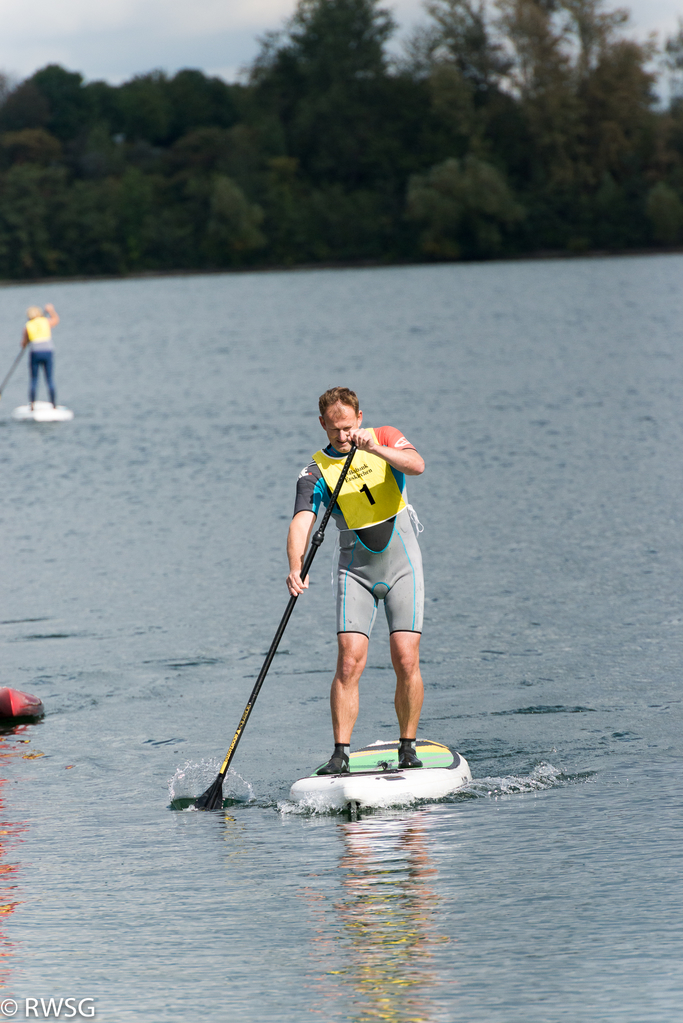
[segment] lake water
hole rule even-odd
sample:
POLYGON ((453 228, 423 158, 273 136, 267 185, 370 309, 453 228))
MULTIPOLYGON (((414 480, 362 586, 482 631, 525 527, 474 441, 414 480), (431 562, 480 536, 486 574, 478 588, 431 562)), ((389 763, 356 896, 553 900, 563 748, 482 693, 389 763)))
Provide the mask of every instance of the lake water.
MULTIPOLYGON (((8 287, 0 289, 0 374, 11 366, 27 305, 53 301, 63 320, 55 332, 58 398, 76 412, 71 424, 14 423, 10 410, 26 401, 26 365, 16 370, 0 404, 2 583, 0 683, 36 693, 47 707, 44 721, 0 735, 0 1018, 54 1018, 62 997, 61 1017, 148 1023, 342 1023, 676 1023, 683 1020, 681 673, 682 659, 683 256, 222 275, 8 287), (289 784, 327 758, 331 749, 328 692, 336 654, 329 537, 313 565, 311 590, 299 601, 225 783, 236 803, 213 815, 170 810, 170 794, 197 794, 216 776, 286 602, 284 545, 297 474, 321 441, 316 397, 335 383, 356 388, 369 425, 398 425, 426 458, 427 472, 408 487, 421 520, 427 596, 423 649, 426 700, 420 732, 466 755, 475 778, 467 791, 447 801, 360 815, 304 813, 288 801, 289 784)), ((372 640, 354 745, 396 737, 386 624, 380 615, 372 640)))

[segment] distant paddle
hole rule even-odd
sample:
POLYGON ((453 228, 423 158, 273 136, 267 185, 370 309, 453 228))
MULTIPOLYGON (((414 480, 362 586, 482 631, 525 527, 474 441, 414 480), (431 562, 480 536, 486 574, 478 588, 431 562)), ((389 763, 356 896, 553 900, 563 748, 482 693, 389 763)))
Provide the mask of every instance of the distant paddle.
POLYGON ((22 357, 24 352, 23 346, 15 359, 9 371, 0 386, 0 399, 6 385, 20 361, 22 357))
MULTIPOLYGON (((248 701, 219 773, 212 784, 195 802, 195 808, 205 810, 221 809, 223 802, 223 782, 250 714, 267 673, 269 669, 298 597, 294 594, 290 599, 248 701)), ((301 571, 301 581, 305 581, 316 553, 323 541, 325 530, 356 451, 356 446, 352 445, 343 467, 338 481, 320 525, 312 537, 310 547, 301 571)))

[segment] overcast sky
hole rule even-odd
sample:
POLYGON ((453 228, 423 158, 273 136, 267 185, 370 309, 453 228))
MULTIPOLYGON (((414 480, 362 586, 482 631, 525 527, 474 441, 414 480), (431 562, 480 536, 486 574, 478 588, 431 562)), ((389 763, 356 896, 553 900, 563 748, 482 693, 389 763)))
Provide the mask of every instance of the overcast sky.
MULTIPOLYGON (((257 37, 267 30, 278 28, 295 7, 295 0, 56 0, 0 0, 0 18, 3 28, 0 44, 0 69, 20 79, 48 63, 58 63, 70 69, 81 71, 88 80, 102 78, 116 84, 138 73, 160 68, 172 73, 183 67, 192 67, 233 81, 239 69, 251 61, 258 49, 257 37)), ((662 37, 676 30, 678 17, 683 15, 683 0, 617 0, 606 7, 628 6, 633 14, 633 28, 642 37, 655 30, 662 37)), ((383 5, 392 8, 403 32, 423 19, 421 0, 389 0, 383 5)))

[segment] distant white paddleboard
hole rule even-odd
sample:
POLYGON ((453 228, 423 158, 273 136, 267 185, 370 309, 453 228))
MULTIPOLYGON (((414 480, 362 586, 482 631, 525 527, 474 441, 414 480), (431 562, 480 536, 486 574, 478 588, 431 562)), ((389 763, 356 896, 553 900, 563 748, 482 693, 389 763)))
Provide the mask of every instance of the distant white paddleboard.
POLYGON ((298 780, 291 787, 289 799, 316 809, 338 809, 405 805, 418 800, 442 798, 458 790, 472 780, 469 765, 465 759, 442 744, 421 738, 416 743, 416 754, 423 763, 423 768, 398 769, 398 742, 378 742, 350 754, 350 773, 327 776, 312 775, 298 780))
POLYGON ((66 407, 59 405, 55 408, 50 402, 36 401, 32 410, 29 404, 16 407, 12 413, 12 418, 19 420, 28 420, 38 422, 50 422, 67 421, 73 419, 74 415, 73 411, 66 407))

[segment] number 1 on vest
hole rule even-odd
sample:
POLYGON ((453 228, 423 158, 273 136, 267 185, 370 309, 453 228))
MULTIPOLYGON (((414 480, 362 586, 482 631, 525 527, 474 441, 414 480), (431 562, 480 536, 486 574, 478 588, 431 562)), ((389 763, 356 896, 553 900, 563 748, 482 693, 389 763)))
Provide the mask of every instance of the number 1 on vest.
MULTIPOLYGON (((345 521, 345 528, 357 530, 382 522, 396 515, 407 506, 393 470, 385 460, 369 452, 363 452, 362 465, 358 466, 358 476, 352 475, 352 480, 346 479, 337 498, 337 503, 345 521)), ((332 456, 320 450, 312 456, 322 474, 329 492, 333 493, 338 481, 344 456, 336 454, 332 456)), ((377 444, 377 434, 369 427, 369 431, 377 444)))

